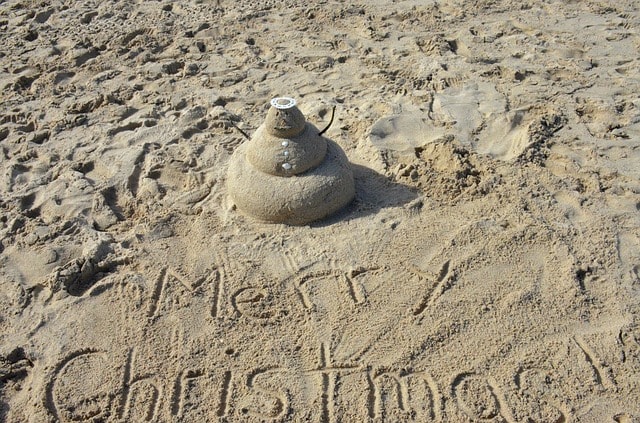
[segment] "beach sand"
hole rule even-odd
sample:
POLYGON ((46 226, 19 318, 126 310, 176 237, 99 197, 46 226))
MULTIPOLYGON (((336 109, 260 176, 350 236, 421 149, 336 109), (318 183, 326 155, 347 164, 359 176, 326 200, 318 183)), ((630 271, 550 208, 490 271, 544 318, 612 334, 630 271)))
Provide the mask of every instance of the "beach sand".
POLYGON ((49 1, 0 1, 0 420, 8 422, 530 422, 640 422, 640 7, 636 1, 373 1, 354 4, 336 1, 49 1), (339 144, 352 163, 357 198, 337 214, 303 227, 261 223, 237 211, 227 193, 226 176, 231 155, 264 121, 271 97, 292 96, 310 123, 324 129, 335 105, 336 119, 324 136, 339 144))

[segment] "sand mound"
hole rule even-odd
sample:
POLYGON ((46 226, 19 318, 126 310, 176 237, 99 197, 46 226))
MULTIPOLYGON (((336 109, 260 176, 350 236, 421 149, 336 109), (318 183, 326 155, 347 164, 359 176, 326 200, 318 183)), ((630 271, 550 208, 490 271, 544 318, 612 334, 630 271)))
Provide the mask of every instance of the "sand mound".
POLYGON ((307 122, 291 98, 273 98, 264 124, 260 126, 251 140, 236 150, 230 161, 227 176, 229 193, 237 206, 243 211, 256 218, 272 223, 305 224, 325 217, 342 208, 353 199, 355 192, 353 176, 347 157, 337 144, 321 136, 317 128, 307 122))

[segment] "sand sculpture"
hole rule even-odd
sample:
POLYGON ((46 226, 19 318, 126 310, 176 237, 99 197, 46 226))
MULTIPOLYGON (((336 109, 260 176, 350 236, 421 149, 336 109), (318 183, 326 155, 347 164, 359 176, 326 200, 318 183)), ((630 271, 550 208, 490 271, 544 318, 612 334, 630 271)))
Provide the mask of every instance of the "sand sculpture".
POLYGON ((296 225, 302 225, 325 217, 339 210, 352 200, 356 192, 352 171, 346 155, 336 143, 322 136, 320 131, 305 119, 294 99, 287 97, 272 98, 265 121, 256 131, 252 138, 237 149, 230 161, 227 176, 227 186, 232 199, 241 211, 263 221, 296 225))

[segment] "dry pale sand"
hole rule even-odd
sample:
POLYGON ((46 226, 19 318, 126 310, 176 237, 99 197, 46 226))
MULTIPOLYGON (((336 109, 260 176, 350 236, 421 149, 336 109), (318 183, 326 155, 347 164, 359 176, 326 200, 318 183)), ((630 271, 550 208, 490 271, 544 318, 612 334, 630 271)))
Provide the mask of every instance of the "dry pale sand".
POLYGON ((466 422, 639 422, 640 412, 640 5, 635 0, 603 1, 462 0, 341 2, 250 1, 8 1, 0 1, 0 390, 0 420, 8 422, 466 422), (310 122, 323 129, 335 104, 338 117, 325 135, 341 146, 353 164, 357 192, 355 201, 330 219, 300 227, 260 223, 236 211, 227 194, 225 176, 231 155, 251 133, 263 122, 271 97, 293 96, 310 122))

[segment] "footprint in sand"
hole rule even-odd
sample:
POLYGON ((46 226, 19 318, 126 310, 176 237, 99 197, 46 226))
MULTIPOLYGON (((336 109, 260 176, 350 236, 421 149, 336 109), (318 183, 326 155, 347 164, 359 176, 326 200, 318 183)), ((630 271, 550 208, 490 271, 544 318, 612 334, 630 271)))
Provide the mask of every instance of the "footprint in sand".
POLYGON ((413 154, 416 149, 440 139, 453 136, 458 143, 467 148, 494 158, 507 161, 515 159, 528 149, 536 140, 531 134, 529 129, 531 124, 536 121, 534 113, 528 109, 509 110, 505 96, 496 90, 495 85, 488 83, 468 83, 461 87, 451 87, 434 94, 433 101, 427 111, 408 111, 383 117, 374 124, 368 136, 373 145, 382 150, 413 154))

